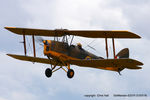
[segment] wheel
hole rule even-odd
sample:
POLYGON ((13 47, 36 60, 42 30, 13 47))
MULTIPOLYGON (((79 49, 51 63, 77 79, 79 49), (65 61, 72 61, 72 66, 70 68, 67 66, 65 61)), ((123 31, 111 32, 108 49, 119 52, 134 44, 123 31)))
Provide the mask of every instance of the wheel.
POLYGON ((74 70, 73 69, 69 69, 67 73, 68 78, 72 78, 74 75, 74 70))
POLYGON ((46 78, 47 76, 48 78, 52 76, 52 70, 49 68, 48 67, 45 71, 46 78))

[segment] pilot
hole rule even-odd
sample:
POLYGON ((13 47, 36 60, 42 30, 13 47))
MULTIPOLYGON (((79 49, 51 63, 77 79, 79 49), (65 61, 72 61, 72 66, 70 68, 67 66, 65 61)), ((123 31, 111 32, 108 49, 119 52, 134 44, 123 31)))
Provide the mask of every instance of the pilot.
POLYGON ((78 48, 81 49, 82 49, 82 47, 81 43, 77 43, 78 48))

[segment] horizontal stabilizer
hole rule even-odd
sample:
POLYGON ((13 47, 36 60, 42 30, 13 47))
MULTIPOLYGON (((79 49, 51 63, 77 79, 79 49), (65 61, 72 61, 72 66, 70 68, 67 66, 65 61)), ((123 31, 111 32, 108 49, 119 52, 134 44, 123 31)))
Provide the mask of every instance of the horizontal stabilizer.
POLYGON ((93 38, 142 38, 138 35, 128 31, 116 30, 75 30, 59 29, 53 30, 39 29, 23 28, 10 27, 6 27, 4 28, 14 33, 21 35, 29 35, 44 36, 56 36, 58 37, 66 35, 71 35, 84 37, 93 38))
POLYGON ((142 69, 142 67, 134 66, 126 66, 127 69, 142 69))
MULTIPOLYGON (((25 61, 35 62, 39 63, 50 64, 54 65, 55 63, 55 61, 51 59, 50 60, 48 59, 36 57, 26 56, 21 55, 7 54, 7 55, 16 59, 22 60, 25 61)), ((60 66, 59 63, 58 66, 60 66)))

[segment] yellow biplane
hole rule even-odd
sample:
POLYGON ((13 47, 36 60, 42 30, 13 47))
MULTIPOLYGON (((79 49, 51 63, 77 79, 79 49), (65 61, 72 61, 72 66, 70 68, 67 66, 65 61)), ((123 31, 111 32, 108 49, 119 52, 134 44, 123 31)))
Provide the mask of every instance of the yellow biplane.
POLYGON ((50 66, 52 67, 45 69, 45 74, 48 78, 52 76, 52 73, 60 69, 63 69, 67 74, 68 78, 72 78, 74 75, 74 70, 70 68, 70 65, 75 65, 84 67, 88 67, 100 69, 115 71, 119 73, 121 76, 120 72, 124 69, 126 68, 129 69, 142 69, 139 66, 143 65, 143 63, 136 60, 132 59, 129 58, 129 50, 128 48, 122 49, 116 56, 115 51, 115 45, 114 40, 115 38, 119 39, 128 38, 141 38, 141 37, 131 32, 127 31, 114 31, 96 30, 92 31, 88 30, 72 30, 62 29, 50 30, 38 29, 22 28, 10 27, 6 27, 4 28, 8 30, 19 35, 23 35, 24 53, 24 55, 6 54, 9 56, 20 60, 34 62, 48 64, 52 65, 50 66), (106 56, 107 58, 105 59, 102 57, 97 56, 85 50, 80 43, 76 45, 73 45, 72 43, 74 36, 79 36, 89 38, 103 38, 105 39, 106 49, 106 56), (47 60, 46 58, 42 58, 36 57, 35 40, 34 36, 43 36, 54 37, 54 40, 40 40, 43 44, 44 48, 44 55, 47 56, 47 60), (32 35, 34 56, 33 57, 29 56, 27 56, 26 47, 26 35, 32 35), (108 45, 107 40, 108 38, 112 38, 113 49, 113 53, 114 59, 108 59, 109 55, 108 54, 108 45), (73 36, 69 44, 68 42, 67 35, 68 36, 73 36), (62 37, 62 41, 58 40, 58 37, 62 37), (58 68, 55 67, 59 66, 58 67, 58 68))

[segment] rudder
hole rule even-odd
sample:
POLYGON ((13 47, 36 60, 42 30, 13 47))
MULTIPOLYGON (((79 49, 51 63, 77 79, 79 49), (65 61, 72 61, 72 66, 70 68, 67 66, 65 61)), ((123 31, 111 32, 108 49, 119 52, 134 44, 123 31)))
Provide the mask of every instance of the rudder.
POLYGON ((129 58, 129 49, 127 48, 125 48, 121 50, 116 56, 116 57, 121 58, 129 58))

